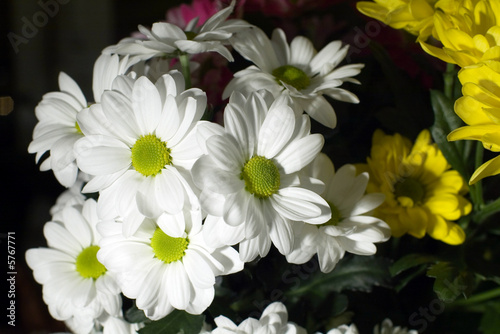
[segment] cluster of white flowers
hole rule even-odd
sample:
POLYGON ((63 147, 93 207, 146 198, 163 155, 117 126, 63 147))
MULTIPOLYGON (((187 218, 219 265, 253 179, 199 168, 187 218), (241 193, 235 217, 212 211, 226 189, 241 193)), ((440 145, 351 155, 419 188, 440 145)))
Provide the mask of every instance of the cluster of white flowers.
MULTIPOLYGON (((151 321, 163 318, 176 308, 196 315, 204 312, 213 301, 216 277, 241 271, 247 261, 267 255, 272 244, 292 263, 306 263, 317 253, 322 272, 330 272, 346 252, 368 256, 377 252, 374 243, 387 241, 391 231, 384 222, 368 214, 384 201, 381 194, 365 195, 368 178, 366 173, 357 175, 354 166, 346 165, 335 173, 332 162, 321 152, 324 140, 321 134, 311 134, 311 117, 326 126, 335 128, 336 118, 333 108, 323 95, 337 100, 357 103, 355 95, 339 87, 344 82, 357 82, 353 77, 361 71, 361 64, 337 67, 347 53, 347 47, 335 40, 318 53, 307 38, 297 37, 288 45, 283 31, 275 30, 271 40, 258 28, 238 19, 228 20, 235 2, 197 29, 195 20, 184 30, 165 22, 154 23, 151 30, 139 27, 145 38, 127 38, 107 48, 95 63, 93 83, 94 101, 89 104, 78 85, 65 73, 59 75, 60 91, 46 94, 36 109, 38 120, 28 152, 36 153, 36 160, 46 157, 40 168, 53 171, 60 183, 68 188, 52 211, 53 218, 44 228, 48 248, 28 249, 26 259, 37 281, 43 285, 43 296, 53 317, 66 322, 71 330, 77 333, 134 333, 141 325, 127 323, 122 316, 120 293, 133 300, 151 321), (202 120, 207 104, 207 94, 199 88, 186 87, 188 71, 171 70, 167 57, 215 51, 229 60, 233 59, 228 45, 255 64, 235 74, 222 96, 230 99, 224 111, 224 125, 202 120), (98 193, 97 202, 81 194, 98 193)), ((274 333, 302 333, 303 329, 288 322, 283 304, 272 304, 259 319, 249 319, 237 326, 225 317, 217 317, 215 333, 274 333)), ((328 333, 356 333, 351 327, 342 327, 328 333)))

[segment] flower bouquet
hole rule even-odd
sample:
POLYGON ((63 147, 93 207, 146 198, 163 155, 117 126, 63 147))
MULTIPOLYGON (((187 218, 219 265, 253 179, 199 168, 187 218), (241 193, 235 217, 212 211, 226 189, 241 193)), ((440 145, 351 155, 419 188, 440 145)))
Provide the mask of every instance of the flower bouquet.
POLYGON ((156 22, 105 48, 93 65, 93 96, 89 101, 72 77, 61 71, 58 91, 46 93, 34 111, 38 119, 28 151, 67 188, 51 210, 52 219, 43 226, 47 247, 28 249, 25 258, 37 282, 43 286, 43 299, 52 315, 74 333, 420 333, 497 333, 500 312, 499 221, 500 201, 498 187, 500 136, 500 3, 492 0, 300 1, 196 1, 168 10, 165 21, 156 22))

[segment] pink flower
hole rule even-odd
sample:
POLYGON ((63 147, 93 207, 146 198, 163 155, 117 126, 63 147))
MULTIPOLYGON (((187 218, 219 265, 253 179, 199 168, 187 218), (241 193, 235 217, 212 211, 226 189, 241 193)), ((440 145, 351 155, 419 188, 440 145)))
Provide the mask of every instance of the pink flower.
POLYGON ((167 11, 166 18, 167 22, 174 24, 182 28, 186 27, 188 22, 197 17, 199 18, 197 25, 200 26, 209 18, 212 16, 222 8, 220 1, 216 0, 193 0, 191 5, 182 4, 167 11))

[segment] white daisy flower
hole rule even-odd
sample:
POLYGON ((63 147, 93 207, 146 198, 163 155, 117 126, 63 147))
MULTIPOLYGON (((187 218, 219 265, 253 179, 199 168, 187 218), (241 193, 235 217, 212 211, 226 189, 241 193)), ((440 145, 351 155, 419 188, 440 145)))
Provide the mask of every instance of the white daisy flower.
POLYGON ((409 330, 406 328, 398 326, 395 327, 390 319, 384 319, 381 325, 379 327, 378 323, 374 328, 373 334, 416 334, 419 332, 416 330, 409 330))
POLYGON ((288 314, 285 305, 280 302, 273 302, 264 309, 260 319, 248 318, 239 324, 238 326, 229 319, 223 316, 220 316, 214 319, 217 326, 211 333, 214 334, 228 334, 232 333, 239 334, 262 334, 266 333, 281 334, 305 334, 307 333, 305 329, 295 324, 288 321, 288 314))
POLYGON ((369 213, 384 201, 384 195, 379 193, 365 194, 369 176, 366 172, 356 176, 356 168, 352 165, 344 165, 336 173, 330 159, 322 153, 310 166, 312 170, 311 174, 325 183, 325 189, 322 195, 331 207, 332 216, 329 221, 319 226, 314 226, 296 221, 293 226, 295 233, 295 243, 293 251, 286 256, 289 263, 301 264, 309 261, 312 256, 317 253, 321 271, 326 273, 331 271, 346 252, 362 255, 371 255, 377 252, 374 243, 387 241, 391 234, 389 226, 378 218, 370 217, 369 213))
MULTIPOLYGON (((36 153, 36 161, 37 163, 48 150, 50 154, 40 166, 40 170, 44 171, 52 169, 57 180, 65 187, 71 187, 77 179, 78 171, 73 150, 74 143, 83 136, 77 120, 77 114, 87 106, 87 101, 78 84, 62 71, 59 75, 59 92, 50 92, 44 95, 42 101, 37 105, 35 112, 38 122, 34 128, 33 139, 28 148, 28 153, 36 153)), ((94 66, 93 83, 94 100, 99 103, 103 90, 111 88, 111 82, 117 75, 125 73, 130 66, 140 59, 125 57, 120 60, 118 56, 101 55, 97 60, 94 66)))
POLYGON ((102 103, 93 105, 79 114, 78 121, 85 136, 75 144, 75 152, 79 169, 94 176, 84 187, 83 192, 99 192, 99 212, 102 219, 123 218, 124 235, 132 235, 139 226, 145 217, 158 218, 158 224, 170 235, 178 237, 184 233, 183 207, 188 205, 201 215, 197 197, 192 188, 189 172, 193 164, 202 153, 197 144, 195 126, 203 114, 206 106, 206 94, 195 88, 184 91, 184 80, 180 72, 175 71, 163 76, 154 84, 145 77, 140 77, 135 81, 128 77, 118 77, 112 90, 103 93, 102 103), (165 221, 167 215, 176 215, 177 219, 165 221))
POLYGON ((243 269, 243 263, 239 259, 237 251, 231 247, 213 248, 207 245, 203 239, 201 218, 197 215, 186 214, 186 228, 183 235, 179 237, 170 236, 152 220, 146 219, 132 236, 128 238, 124 237, 121 230, 121 223, 106 221, 99 224, 99 230, 103 236, 98 257, 110 271, 114 272, 124 295, 135 300, 137 307, 143 310, 148 318, 155 320, 162 318, 175 309, 185 310, 192 314, 200 314, 212 303, 214 295, 215 276, 230 274, 243 269))
POLYGON ((45 94, 42 100, 36 107, 35 112, 38 122, 35 127, 33 133, 33 141, 28 145, 28 153, 36 153, 36 162, 38 163, 44 154, 50 150, 50 155, 44 160, 40 166, 40 170, 45 171, 52 169, 57 180, 64 186, 69 187, 73 185, 77 178, 78 170, 73 152, 73 146, 76 141, 83 136, 76 120, 76 116, 78 112, 87 107, 87 101, 77 83, 62 71, 59 75, 59 92, 52 92, 45 94))
POLYGON ((113 277, 102 263, 98 261, 96 255, 99 249, 99 241, 100 237, 96 230, 96 225, 98 220, 95 200, 89 199, 84 203, 83 207, 67 207, 60 211, 53 217, 53 221, 47 222, 44 227, 44 233, 49 247, 30 249, 25 254, 27 264, 33 271, 34 278, 38 283, 43 285, 43 298, 49 309, 50 314, 54 319, 73 322, 79 333, 89 333, 94 327, 95 321, 104 314, 117 315, 121 312, 121 303, 120 290, 113 277))
POLYGON ((218 12, 206 21, 203 25, 197 27, 198 18, 195 18, 189 22, 184 30, 177 26, 166 22, 155 22, 150 30, 141 25, 138 26, 139 31, 146 36, 146 39, 131 37, 122 39, 118 44, 110 46, 104 49, 102 53, 112 54, 114 53, 122 55, 135 55, 139 56, 143 59, 180 53, 187 54, 196 54, 206 52, 216 52, 220 54, 230 61, 234 60, 229 50, 225 47, 233 33, 249 27, 250 25, 245 21, 237 19, 226 20, 234 9, 235 1, 233 0, 231 5, 218 12))
POLYGON ((314 159, 321 149, 324 139, 320 134, 310 134, 310 120, 305 114, 297 118, 287 103, 289 99, 284 95, 272 103, 259 93, 252 93, 247 100, 240 92, 234 92, 225 110, 224 117, 225 128, 213 123, 202 123, 199 128, 199 139, 206 153, 193 166, 192 173, 195 182, 201 190, 200 201, 207 213, 216 217, 208 217, 205 223, 209 230, 224 231, 226 235, 206 236, 212 239, 218 236, 226 244, 234 244, 240 242, 240 256, 245 261, 250 261, 258 255, 265 256, 269 250, 271 241, 283 255, 291 252, 293 241, 291 220, 312 221, 317 224, 323 223, 330 219, 329 207, 325 200, 314 192, 301 186, 297 173, 314 159))
POLYGON ((354 103, 359 103, 359 99, 352 93, 339 87, 344 82, 360 83, 353 76, 357 75, 363 67, 363 64, 352 64, 336 68, 347 54, 348 46, 342 46, 341 41, 334 41, 325 46, 320 52, 316 51, 311 41, 305 37, 299 36, 294 38, 289 46, 284 33, 281 29, 275 29, 270 40, 262 30, 256 27, 236 33, 231 39, 231 43, 237 52, 255 64, 234 74, 234 77, 225 89, 222 98, 227 98, 233 91, 237 90, 246 94, 252 91, 263 89, 269 90, 276 97, 285 92, 292 97, 294 104, 294 109, 298 112, 306 111, 312 118, 324 125, 334 129, 336 125, 336 117, 333 107, 322 95, 328 96, 336 100, 354 103))

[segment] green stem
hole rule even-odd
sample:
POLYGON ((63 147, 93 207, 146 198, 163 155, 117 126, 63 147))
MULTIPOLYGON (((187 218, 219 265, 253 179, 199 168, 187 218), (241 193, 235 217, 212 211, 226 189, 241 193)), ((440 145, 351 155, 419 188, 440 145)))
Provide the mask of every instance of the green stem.
POLYGON ((185 89, 187 89, 191 88, 191 80, 190 65, 189 58, 188 54, 183 53, 179 55, 179 60, 181 65, 182 71, 185 81, 185 89))
POLYGON ((500 297, 500 288, 497 288, 477 294, 467 299, 463 299, 455 302, 452 304, 455 306, 472 306, 470 305, 481 303, 485 301, 499 297, 500 297))
MULTIPOLYGON (((481 180, 476 183, 470 187, 471 198, 474 204, 475 210, 480 210, 484 204, 482 184, 481 180)), ((479 167, 483 162, 483 153, 484 149, 481 142, 477 142, 476 146, 475 157, 475 169, 479 168, 479 167)))
POLYGON ((454 99, 453 95, 454 89, 455 69, 455 65, 453 64, 448 63, 447 65, 446 72, 445 72, 443 77, 444 83, 444 93, 446 97, 453 101, 454 99))
POLYGON ((474 215, 474 221, 478 224, 480 224, 489 217, 500 210, 500 198, 499 198, 494 201, 482 206, 480 210, 474 215))

